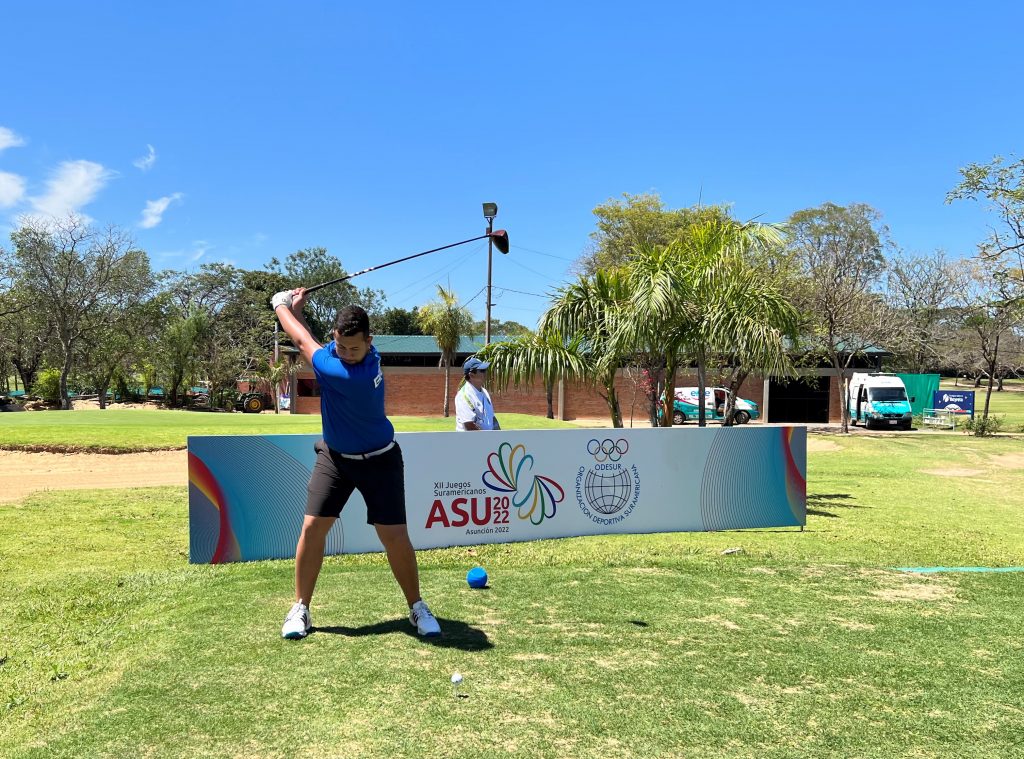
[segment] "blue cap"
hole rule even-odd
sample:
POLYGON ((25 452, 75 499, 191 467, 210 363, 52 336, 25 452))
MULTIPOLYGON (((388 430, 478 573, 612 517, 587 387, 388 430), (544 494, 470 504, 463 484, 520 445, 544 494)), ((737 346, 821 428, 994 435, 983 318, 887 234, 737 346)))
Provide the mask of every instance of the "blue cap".
POLYGON ((474 356, 472 356, 466 360, 463 365, 463 370, 465 374, 475 370, 486 370, 490 365, 490 363, 482 361, 474 356))

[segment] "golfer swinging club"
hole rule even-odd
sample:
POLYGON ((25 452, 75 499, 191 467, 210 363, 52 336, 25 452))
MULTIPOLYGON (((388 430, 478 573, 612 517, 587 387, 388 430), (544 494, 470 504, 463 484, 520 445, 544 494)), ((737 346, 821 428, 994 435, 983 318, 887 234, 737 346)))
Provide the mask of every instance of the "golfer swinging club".
POLYGON ((295 602, 285 619, 281 635, 287 639, 304 639, 312 629, 309 606, 322 565, 327 535, 354 489, 358 489, 367 506, 367 522, 373 525, 385 550, 392 571, 410 607, 410 622, 421 636, 440 636, 439 624, 420 595, 417 561, 408 533, 406 521, 403 457, 384 407, 385 390, 380 355, 372 343, 367 312, 354 304, 339 311, 334 327, 333 341, 322 347, 313 337, 301 313, 307 297, 305 287, 275 294, 271 302, 280 323, 313 371, 320 387, 323 439, 315 444, 317 457, 309 483, 305 516, 296 551, 295 602))

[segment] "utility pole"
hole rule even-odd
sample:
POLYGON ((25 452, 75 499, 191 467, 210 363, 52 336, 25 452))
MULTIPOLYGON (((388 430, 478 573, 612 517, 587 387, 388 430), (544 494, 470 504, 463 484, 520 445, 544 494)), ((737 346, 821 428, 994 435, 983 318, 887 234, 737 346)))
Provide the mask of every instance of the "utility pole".
POLYGON ((490 344, 491 324, 492 290, 492 261, 493 239, 490 235, 493 231, 493 220, 497 214, 498 208, 497 203, 485 203, 482 204, 483 208, 483 214, 488 223, 487 231, 488 239, 488 260, 486 294, 485 339, 485 345, 490 344))

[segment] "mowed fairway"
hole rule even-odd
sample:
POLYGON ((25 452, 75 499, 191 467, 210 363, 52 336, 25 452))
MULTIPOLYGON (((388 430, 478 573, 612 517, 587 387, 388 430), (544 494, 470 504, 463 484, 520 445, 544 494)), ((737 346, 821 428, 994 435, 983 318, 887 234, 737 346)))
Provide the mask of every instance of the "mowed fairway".
MULTIPOLYGON (((5 413, 0 419, 0 449, 122 452, 184 448, 188 435, 247 435, 320 433, 321 421, 319 415, 215 413, 168 410, 119 409, 115 406, 107 410, 55 411, 23 413, 5 413)), ((403 431, 434 431, 453 430, 455 423, 453 410, 451 417, 391 417, 397 428, 403 431)), ((574 427, 570 423, 517 414, 501 414, 505 429, 574 427)))
POLYGON ((1024 567, 1024 443, 1018 438, 976 439, 958 434, 810 437, 808 529, 589 538, 422 552, 422 586, 446 632, 438 643, 414 637, 382 555, 328 557, 313 606, 315 633, 300 643, 281 641, 278 630, 291 599, 292 561, 214 566, 188 566, 186 488, 50 492, 0 507, 0 756, 310 757, 581 757, 1024 756, 1024 573, 906 574, 894 566, 1024 567), (478 561, 490 571, 491 587, 479 592, 466 587, 464 573, 478 561), (449 677, 463 672, 462 698, 453 694, 449 677))

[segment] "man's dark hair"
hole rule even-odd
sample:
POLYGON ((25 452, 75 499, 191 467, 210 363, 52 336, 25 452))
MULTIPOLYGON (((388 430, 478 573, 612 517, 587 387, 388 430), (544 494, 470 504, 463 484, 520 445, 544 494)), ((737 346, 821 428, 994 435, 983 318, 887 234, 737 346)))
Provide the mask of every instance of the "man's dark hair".
POLYGON ((350 337, 362 332, 365 338, 370 335, 369 322, 369 318, 367 313, 362 307, 355 305, 351 305, 342 309, 338 314, 334 326, 334 330, 342 336, 350 337))

